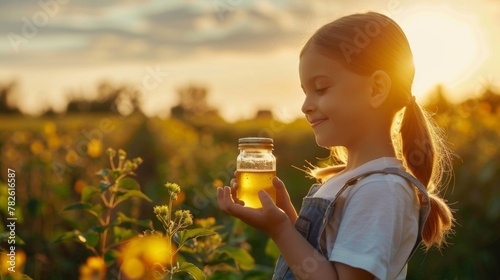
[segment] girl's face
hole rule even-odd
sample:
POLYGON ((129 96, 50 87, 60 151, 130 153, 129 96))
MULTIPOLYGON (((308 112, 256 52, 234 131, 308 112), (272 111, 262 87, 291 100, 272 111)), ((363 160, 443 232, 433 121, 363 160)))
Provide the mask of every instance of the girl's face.
POLYGON ((309 46, 300 59, 299 70, 301 86, 305 94, 302 110, 314 131, 317 144, 324 147, 343 146, 348 148, 363 140, 367 125, 367 114, 370 110, 369 97, 372 93, 370 77, 360 75, 348 70, 341 64, 335 60, 320 53, 316 46, 309 46))

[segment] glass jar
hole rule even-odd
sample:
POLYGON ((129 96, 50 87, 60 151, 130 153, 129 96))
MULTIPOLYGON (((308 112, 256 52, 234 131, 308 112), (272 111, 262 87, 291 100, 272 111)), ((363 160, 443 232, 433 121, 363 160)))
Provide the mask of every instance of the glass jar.
POLYGON ((238 142, 238 147, 240 152, 237 158, 237 181, 238 185, 237 194, 238 199, 244 201, 246 206, 254 208, 258 208, 262 207, 258 194, 259 190, 264 190, 270 195, 274 202, 276 202, 276 192, 272 182, 276 174, 276 159, 272 152, 273 148, 273 139, 269 138, 253 137, 240 138, 238 142))

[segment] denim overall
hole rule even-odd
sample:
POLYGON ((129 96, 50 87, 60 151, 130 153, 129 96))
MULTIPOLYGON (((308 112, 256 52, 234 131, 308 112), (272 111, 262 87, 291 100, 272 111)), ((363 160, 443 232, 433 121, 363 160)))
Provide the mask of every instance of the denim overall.
MULTIPOLYGON (((425 188, 415 177, 403 170, 398 168, 385 168, 387 169, 367 172, 350 179, 345 183, 332 200, 316 197, 313 196, 321 185, 319 184, 314 184, 309 191, 308 195, 304 198, 300 212, 295 227, 321 255, 328 259, 327 252, 321 248, 321 236, 331 216, 332 216, 336 201, 341 194, 349 187, 354 185, 367 176, 380 173, 385 174, 394 174, 402 177, 418 188, 419 192, 418 196, 420 202, 419 223, 417 240, 407 260, 409 260, 422 240, 422 231, 430 210, 429 198, 425 188)), ((290 280, 295 279, 295 276, 280 254, 277 262, 272 280, 290 280)), ((307 273, 307 267, 302 268, 297 268, 297 273, 307 273)))

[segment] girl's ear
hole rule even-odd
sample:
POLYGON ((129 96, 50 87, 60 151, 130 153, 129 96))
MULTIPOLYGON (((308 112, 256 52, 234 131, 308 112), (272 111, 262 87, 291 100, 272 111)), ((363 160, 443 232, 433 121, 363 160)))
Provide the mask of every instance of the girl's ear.
POLYGON ((370 97, 370 104, 372 108, 378 108, 382 105, 389 95, 390 89, 391 89, 392 81, 388 74, 384 71, 380 70, 376 70, 371 76, 372 80, 372 93, 370 97))

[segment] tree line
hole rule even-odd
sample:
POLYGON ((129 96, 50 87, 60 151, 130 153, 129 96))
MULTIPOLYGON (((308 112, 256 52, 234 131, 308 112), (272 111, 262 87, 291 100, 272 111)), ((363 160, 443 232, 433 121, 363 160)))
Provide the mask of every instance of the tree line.
MULTIPOLYGON (((67 105, 64 112, 56 112, 51 108, 45 110, 40 116, 62 115, 77 113, 114 113, 123 115, 127 115, 133 113, 143 113, 141 107, 141 97, 143 93, 136 87, 125 84, 113 84, 108 81, 103 81, 98 84, 95 89, 95 97, 90 99, 82 92, 70 91, 67 96, 67 105)), ((488 107, 491 112, 496 112, 500 107, 500 89, 490 84, 484 85, 482 91, 456 104, 450 101, 447 96, 445 88, 438 84, 433 90, 428 93, 424 106, 430 111, 434 113, 441 114, 447 112, 457 105, 464 106, 477 106, 478 103, 488 107)), ((209 105, 208 98, 210 92, 208 88, 202 85, 188 84, 177 89, 178 103, 172 107, 170 111, 172 117, 182 119, 201 116, 208 116, 220 118, 218 110, 209 105)), ((18 82, 14 80, 6 82, 0 83, 0 115, 19 115, 23 113, 15 102, 15 95, 19 93, 18 82)), ((271 111, 259 111, 256 115, 264 115, 272 117, 271 111)))

